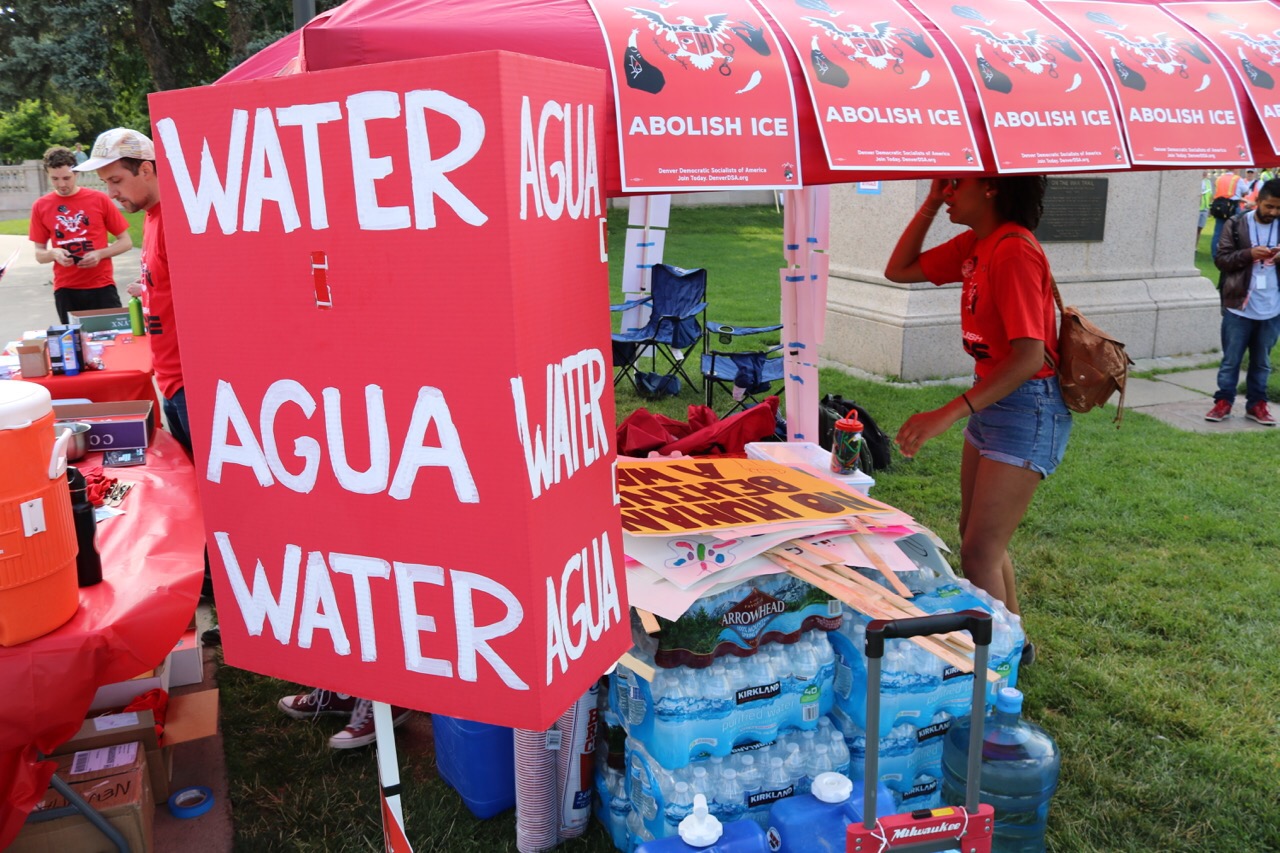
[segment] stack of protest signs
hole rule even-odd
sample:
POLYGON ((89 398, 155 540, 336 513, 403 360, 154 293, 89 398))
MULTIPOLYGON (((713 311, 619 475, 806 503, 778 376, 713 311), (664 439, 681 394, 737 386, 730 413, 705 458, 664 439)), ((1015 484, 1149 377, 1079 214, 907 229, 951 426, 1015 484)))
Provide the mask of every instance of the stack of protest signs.
MULTIPOLYGON (((674 623, 700 600, 721 593, 749 579, 786 572, 872 618, 891 619, 924 614, 911 600, 911 592, 897 575, 940 563, 936 548, 943 543, 906 513, 847 488, 811 466, 747 459, 680 459, 619 462, 618 492, 622 521, 628 597, 646 630, 653 633, 662 626, 656 617, 674 623), (877 574, 885 583, 868 578, 877 574)), ((962 671, 971 671, 972 642, 962 634, 940 638, 922 638, 916 643, 962 671)))

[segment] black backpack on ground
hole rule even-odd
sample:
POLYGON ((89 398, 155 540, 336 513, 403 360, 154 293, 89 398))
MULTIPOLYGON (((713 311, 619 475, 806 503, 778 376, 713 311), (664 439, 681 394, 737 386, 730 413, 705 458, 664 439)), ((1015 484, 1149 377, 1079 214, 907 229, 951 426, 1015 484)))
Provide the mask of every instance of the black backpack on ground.
POLYGON ((891 460, 891 439, 878 425, 870 413, 862 406, 839 395, 828 394, 821 399, 819 415, 819 443, 826 449, 831 449, 835 421, 846 417, 850 411, 856 412, 858 419, 863 425, 863 446, 860 458, 860 467, 863 472, 869 474, 889 467, 891 460))

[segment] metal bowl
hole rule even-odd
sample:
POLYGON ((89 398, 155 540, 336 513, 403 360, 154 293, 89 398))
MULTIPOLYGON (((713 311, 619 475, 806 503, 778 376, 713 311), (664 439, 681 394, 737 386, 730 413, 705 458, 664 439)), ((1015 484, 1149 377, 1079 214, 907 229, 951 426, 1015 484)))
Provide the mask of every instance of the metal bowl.
POLYGON ((84 457, 88 451, 87 435, 91 427, 89 423, 69 421, 56 421, 54 427, 56 436, 61 435, 63 429, 69 429, 72 434, 67 446, 67 461, 77 461, 84 457))

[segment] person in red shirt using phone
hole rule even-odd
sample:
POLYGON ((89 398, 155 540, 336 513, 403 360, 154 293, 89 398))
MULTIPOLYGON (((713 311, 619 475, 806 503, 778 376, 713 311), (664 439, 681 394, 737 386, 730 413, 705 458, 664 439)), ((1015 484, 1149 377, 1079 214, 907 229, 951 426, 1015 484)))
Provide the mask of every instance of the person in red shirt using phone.
POLYGON ((32 208, 28 236, 35 245, 35 257, 38 263, 53 263, 55 304, 60 323, 67 324, 69 313, 84 310, 121 307, 121 300, 115 284, 112 258, 133 248, 128 222, 106 194, 92 189, 77 187, 75 154, 64 146, 52 146, 44 152, 43 165, 53 191, 37 199, 32 208), (108 234, 116 239, 110 244, 108 234))
MULTIPOLYGON (((974 359, 975 384, 939 409, 915 414, 903 424, 894 440, 905 456, 914 456, 926 442, 948 430, 956 422, 967 419, 961 469, 960 556, 963 575, 1018 614, 1020 610, 1008 546, 1041 481, 1055 470, 1063 458, 1072 423, 1052 365, 1058 357, 1057 324, 1048 260, 1032 233, 1041 218, 1046 179, 1038 175, 934 179, 923 204, 907 225, 888 261, 884 276, 893 282, 962 282, 960 308, 963 349, 974 359), (935 217, 945 204, 949 220, 969 230, 924 252, 922 243, 935 217)), ((1034 658, 1034 647, 1029 642, 1022 653, 1025 663, 1034 658)))

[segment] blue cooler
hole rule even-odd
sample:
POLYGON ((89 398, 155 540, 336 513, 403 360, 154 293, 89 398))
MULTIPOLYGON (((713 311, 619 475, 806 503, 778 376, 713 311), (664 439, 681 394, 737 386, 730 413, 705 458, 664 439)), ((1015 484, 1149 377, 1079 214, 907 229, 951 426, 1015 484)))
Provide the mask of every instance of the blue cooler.
POLYGON ((515 807, 515 783, 513 729, 432 714, 436 761, 440 777, 459 793, 468 809, 478 818, 485 820, 515 807))

